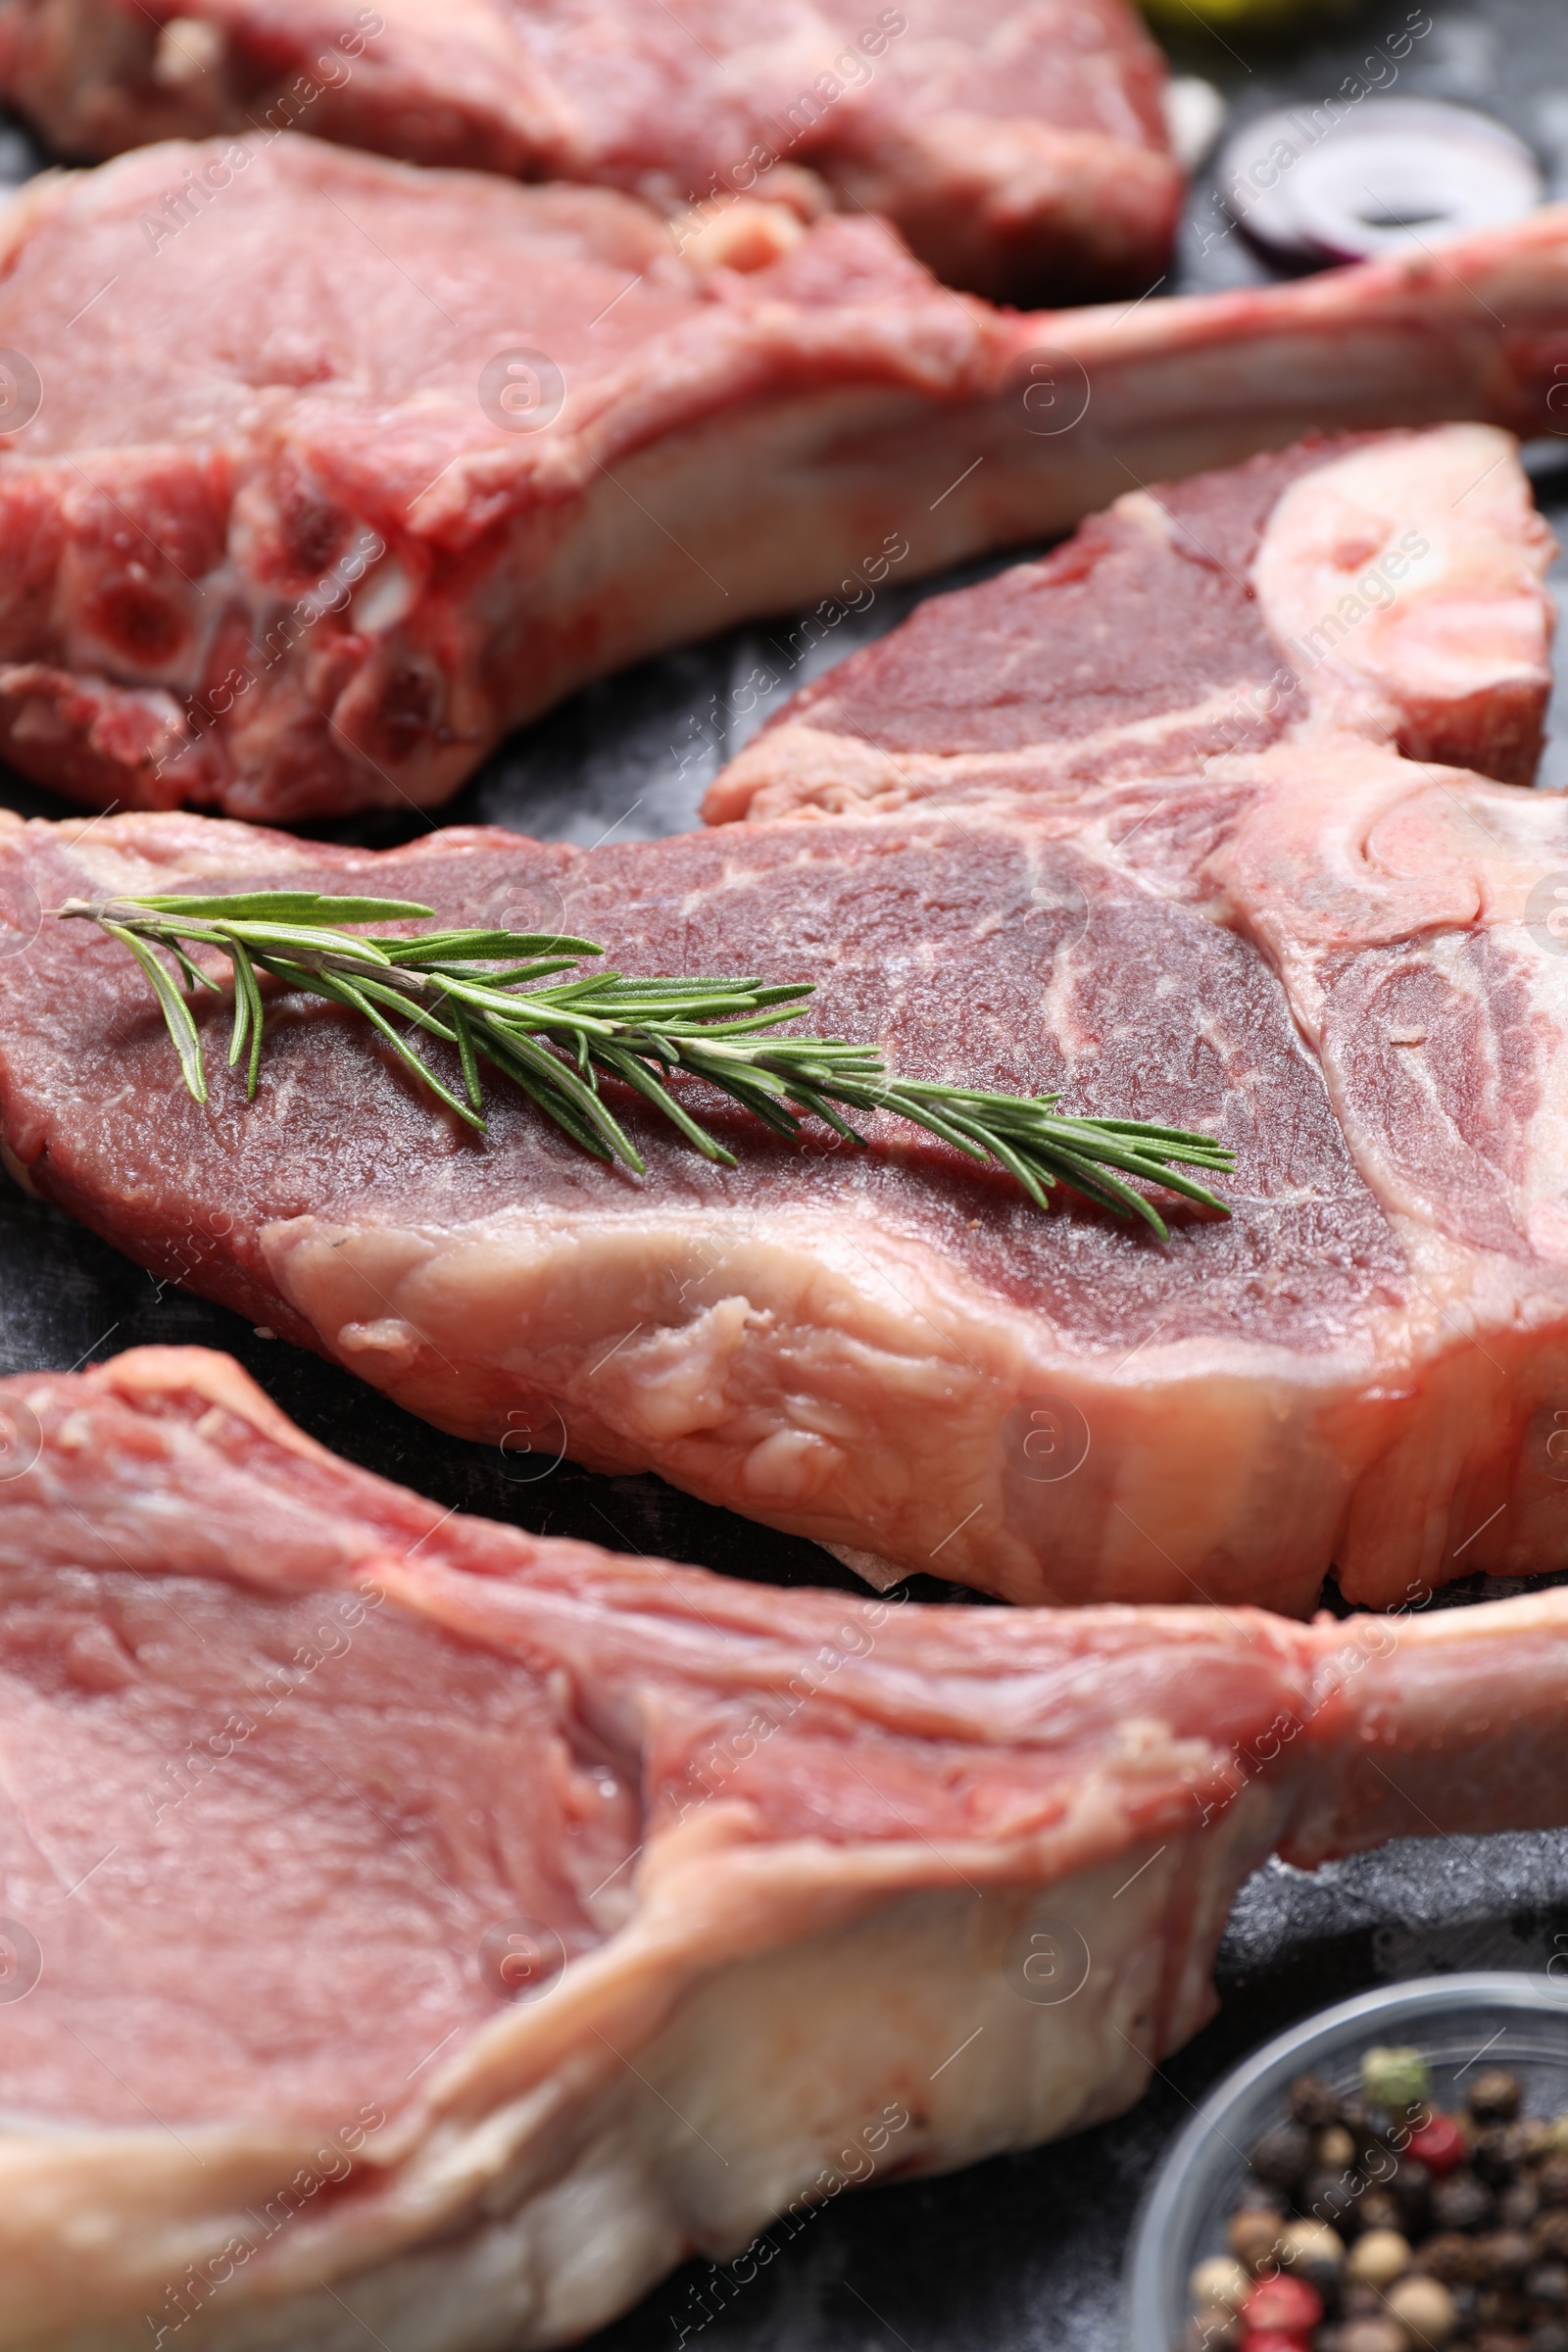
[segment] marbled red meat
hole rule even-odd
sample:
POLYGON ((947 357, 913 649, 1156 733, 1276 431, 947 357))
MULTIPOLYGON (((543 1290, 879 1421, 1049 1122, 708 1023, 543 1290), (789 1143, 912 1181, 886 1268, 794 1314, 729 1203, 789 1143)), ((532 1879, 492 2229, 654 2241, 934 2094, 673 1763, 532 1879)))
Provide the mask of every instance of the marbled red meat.
POLYGON ((973 588, 927 600, 905 624, 795 695, 712 785, 704 810, 710 822, 808 811, 892 810, 933 797, 945 803, 1004 787, 1071 793, 1111 777, 1201 777, 1215 760, 1345 722, 1411 754, 1528 783, 1539 760, 1550 679, 1541 579, 1549 539, 1498 434, 1465 431, 1317 439, 1223 472, 1129 492, 1044 560, 1015 566, 973 588))
MULTIPOLYGON (((275 1017, 258 1103, 224 1075, 205 1108, 182 1096, 144 978, 122 950, 80 925, 54 924, 0 967, 0 1093, 7 1152, 32 1184, 152 1266, 340 1359, 444 1428, 494 1437, 525 1421, 596 1467, 643 1467, 817 1539, 923 1560, 963 1518, 953 1477, 966 1459, 1004 1482, 987 1512, 941 1551, 946 1573, 1077 1599, 1102 1591, 1118 1497, 1143 1517, 1108 1449, 1068 1488, 1034 1487, 1014 1424, 1080 1352, 1109 1367, 1151 1340, 1229 1364, 1298 1360, 1298 1413, 1368 1374, 1380 1325, 1406 1295, 1402 1254, 1348 1160, 1323 1086, 1256 952, 1199 913, 1116 877, 1020 820, 904 828, 784 825, 581 852, 456 828, 399 854, 314 849, 191 819, 109 819, 75 847, 45 825, 14 830, 9 867, 48 906, 134 873, 153 889, 204 867, 265 887, 375 888, 471 923, 509 906, 602 942, 618 969, 814 974, 823 1032, 875 1039, 904 1071, 1032 1090, 1062 1084, 1085 1110, 1210 1126, 1238 1148, 1246 1214, 1226 1222, 1178 1211, 1166 1251, 1082 1207, 1043 1218, 1010 1185, 885 1119, 867 1155, 775 1143, 738 1111, 712 1110, 740 1168, 714 1169, 653 1117, 626 1111, 650 1169, 643 1181, 588 1159, 503 1086, 481 1145, 408 1081, 348 1015, 318 1004, 275 1017)), ((1150 1494, 1202 1429, 1211 1377, 1125 1406, 1162 1422, 1150 1494)), ((1281 1549, 1266 1591, 1306 1600, 1322 1570, 1321 1505, 1303 1499, 1299 1541, 1281 1549)), ((1259 1544, 1274 1527, 1281 1466, 1275 1444, 1244 1472, 1259 1544)), ((1134 1591, 1166 1589, 1158 1554, 1118 1571, 1134 1591)), ((1233 1590, 1257 1587, 1250 1559, 1233 1590)))
POLYGON ((1568 1597, 1561 1592, 1427 1617, 1296 1626, 1251 1610, 1017 1612, 922 1607, 764 1589, 462 1517, 340 1462, 294 1429, 228 1359, 194 1349, 142 1349, 86 1373, 0 1380, 0 1690, 4 1710, 0 2045, 7 2328, 34 2350, 196 2342, 207 2352, 337 2352, 349 2328, 395 2352, 528 2352, 590 2332, 693 2250, 725 2260, 771 2221, 852 2181, 936 2172, 1116 2114, 1213 2008, 1208 1970, 1235 1887, 1271 1849, 1306 1866, 1396 1837, 1560 1825, 1568 1811, 1568 1597))
POLYGON ((1163 115, 1164 63, 1128 0, 912 0, 900 9, 848 0, 684 0, 679 11, 620 0, 394 0, 377 10, 331 0, 197 0, 148 10, 131 0, 9 0, 0 14, 0 90, 65 155, 97 158, 155 139, 288 127, 416 162, 615 186, 668 210, 708 205, 716 219, 769 197, 808 215, 828 205, 886 214, 937 274, 998 300, 1028 303, 1144 290, 1166 267, 1183 192, 1163 115))
MULTIPOLYGON (((1405 723, 1513 769, 1538 734, 1548 679, 1547 536, 1505 436, 1457 426, 1315 451, 1179 494, 1180 532, 1210 543, 1229 586, 1184 678, 1172 639, 1153 650, 1178 743, 1196 700, 1216 720, 1272 684, 1285 717, 1184 768, 1148 756, 1167 722, 1138 698, 1133 728, 1086 736, 1049 685, 1086 643, 1122 625, 1129 567, 1099 564, 1061 640, 1039 618, 1035 743, 988 741, 985 654, 1015 677, 1026 639, 975 629, 988 590, 932 604, 908 633, 938 647, 949 605, 979 749, 892 753, 844 724, 878 702, 878 656, 859 657, 755 742, 717 792, 757 778, 795 816, 589 852, 459 828, 379 856, 170 814, 9 828, 0 876, 19 913, 77 896, 220 882, 382 892, 434 906, 443 919, 582 933, 629 971, 815 979, 814 1022, 880 1047, 901 1071, 1026 1091, 1061 1088, 1072 1108, 1209 1129, 1238 1152, 1230 1220, 1177 1208, 1168 1245, 1069 1199, 1043 1216, 1010 1184, 885 1118, 867 1153, 775 1141, 738 1111, 710 1106, 740 1166, 717 1170, 634 1107, 646 1178, 595 1164, 500 1085, 487 1142, 455 1123, 350 1016, 318 1002, 279 1008, 254 1106, 221 1062, 226 1008, 203 1002, 213 1099, 190 1101, 139 967, 87 925, 46 922, 0 961, 0 1116, 12 1167, 140 1260, 337 1359, 440 1427, 620 1469, 651 1467, 693 1492, 831 1545, 876 1580, 929 1567, 1016 1599, 1251 1599, 1304 1613, 1333 1564, 1350 1597, 1385 1605, 1456 1573, 1560 1567, 1568 1515, 1555 1412, 1568 1409, 1568 1211, 1562 1184, 1568 974, 1528 896, 1568 855, 1563 804, 1401 754, 1405 723), (1334 561, 1362 582, 1404 547, 1391 594, 1298 672, 1282 662, 1334 561)), ((1131 517, 1148 538, 1177 527, 1144 492, 1131 517)), ((1051 570, 1020 607, 1050 615, 1051 570)))
POLYGON ((38 180, 12 201, 0 236, 0 752, 24 772, 95 807, 203 806, 281 821, 444 801, 510 727, 618 664, 752 615, 864 597, 864 579, 912 578, 987 548, 1056 533, 1128 486, 1275 447, 1308 428, 1483 415, 1523 432, 1546 430, 1568 352, 1568 208, 1425 258, 1241 295, 1019 318, 942 289, 869 215, 760 229, 726 216, 681 258, 657 213, 604 188, 524 188, 473 172, 422 172, 295 136, 148 148, 87 174, 38 180))
POLYGON ((1276 694, 1267 710, 1249 709, 1249 694, 1267 685, 1284 657, 1247 581, 1269 515, 1286 485, 1327 464, 1339 447, 1316 440, 1252 462, 1231 473, 1159 488, 1157 509, 1134 492, 1042 560, 1016 565, 972 589, 930 599, 894 633, 835 666, 777 712, 753 760, 733 764, 709 802, 709 821, 721 822, 751 807, 745 778, 778 750, 773 730, 808 727, 874 745, 899 758, 1018 754, 1046 745, 1069 747, 1087 774, 1105 773, 1105 730, 1121 732, 1136 763, 1156 770, 1214 752, 1267 744, 1285 729, 1288 710, 1276 694))

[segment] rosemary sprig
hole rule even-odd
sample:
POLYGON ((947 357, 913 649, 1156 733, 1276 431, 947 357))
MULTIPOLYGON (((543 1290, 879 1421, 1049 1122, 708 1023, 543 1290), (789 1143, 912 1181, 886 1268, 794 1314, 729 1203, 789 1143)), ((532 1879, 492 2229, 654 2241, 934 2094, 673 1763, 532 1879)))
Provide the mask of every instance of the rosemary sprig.
POLYGON ((708 1159, 733 1167, 735 1157, 696 1120, 663 1081, 676 1073, 707 1080, 781 1135, 797 1134, 802 1112, 821 1119, 848 1143, 865 1142, 841 1111, 892 1111, 977 1160, 999 1163, 1042 1208, 1058 1181, 1119 1214, 1139 1215, 1164 1240, 1165 1222, 1128 1177, 1157 1184, 1227 1215, 1225 1203, 1175 1164, 1228 1172, 1235 1155, 1204 1134, 1122 1119, 1074 1119, 1057 1112, 1058 1093, 1026 1098, 895 1076, 872 1049, 839 1040, 762 1035, 798 1016, 813 984, 722 979, 632 979, 609 969, 552 986, 549 982, 602 949, 583 939, 478 929, 440 930, 416 936, 350 933, 345 926, 429 920, 434 910, 413 902, 263 891, 245 896, 168 895, 67 902, 56 914, 92 921, 135 956, 154 989, 193 1098, 209 1099, 201 1041, 185 991, 221 989, 189 951, 218 950, 233 967, 233 1015, 228 1066, 245 1060, 247 1099, 256 1095, 266 1008, 258 975, 350 1007, 369 1021, 401 1060, 463 1121, 484 1133, 480 1061, 503 1071, 584 1151, 642 1173, 646 1164, 601 1092, 602 1076, 620 1081, 652 1103, 708 1159), (443 1040, 458 1053, 464 1093, 449 1088, 396 1022, 443 1040))

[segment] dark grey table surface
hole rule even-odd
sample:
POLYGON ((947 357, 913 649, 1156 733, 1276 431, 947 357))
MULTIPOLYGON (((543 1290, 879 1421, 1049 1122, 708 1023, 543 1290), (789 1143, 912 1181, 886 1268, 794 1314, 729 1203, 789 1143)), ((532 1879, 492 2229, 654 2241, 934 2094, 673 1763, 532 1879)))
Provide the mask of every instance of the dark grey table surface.
MULTIPOLYGON (((947 2179, 876 2188, 826 2207, 747 2282, 703 2262, 689 2265, 595 2341, 594 2352, 668 2352, 681 2339, 725 2352, 1119 2352, 1119 2269, 1145 2183, 1196 2101, 1234 2063, 1299 2015, 1379 1982, 1458 1967, 1543 1967, 1568 1924, 1568 1834, 1409 1843, 1307 1875, 1274 1863, 1244 1888, 1219 1957, 1220 2013, 1124 2119, 1047 2149, 997 2159, 947 2179)), ((409 1418, 338 1369, 266 1340, 223 1310, 155 1284, 107 1247, 0 1180, 0 1370, 68 1367, 142 1343, 201 1343, 232 1351, 299 1423, 342 1454, 446 1501, 537 1530, 692 1561, 737 1577, 862 1589, 824 1552, 697 1502, 650 1477, 601 1478, 564 1464, 529 1483, 495 1451, 448 1439, 409 1418)), ((879 634, 951 578, 884 597, 790 669, 787 621, 723 636, 595 686, 506 745, 442 815, 577 842, 656 836, 693 825, 706 783, 739 744, 730 686, 763 663, 782 677, 779 699, 867 637, 879 634)), ((1398 68, 1398 90, 1476 103, 1503 118, 1537 149, 1558 196, 1568 197, 1568 7, 1563 0, 1429 0, 1430 26, 1398 68)), ((1379 1, 1322 41, 1271 45, 1247 32, 1182 34, 1174 62, 1221 88, 1236 125, 1273 106, 1327 98, 1413 13, 1406 0, 1379 1)), ((1208 174, 1198 175, 1172 291, 1260 283, 1275 274, 1239 232, 1225 234, 1208 174)), ((1568 539, 1568 442, 1529 452, 1542 506, 1568 539)), ((1542 783, 1568 789, 1568 689, 1559 691, 1542 783)), ((0 767, 0 803, 31 814, 66 814, 65 806, 0 767)), ((0 124, 0 182, 23 178, 42 162, 21 131, 0 124)), ((340 836, 380 843, 399 837, 375 821, 340 836)), ((921 1595, 961 1603, 972 1596, 919 1578, 921 1595)), ((1480 1596, 1476 1580, 1450 1597, 1480 1596)))

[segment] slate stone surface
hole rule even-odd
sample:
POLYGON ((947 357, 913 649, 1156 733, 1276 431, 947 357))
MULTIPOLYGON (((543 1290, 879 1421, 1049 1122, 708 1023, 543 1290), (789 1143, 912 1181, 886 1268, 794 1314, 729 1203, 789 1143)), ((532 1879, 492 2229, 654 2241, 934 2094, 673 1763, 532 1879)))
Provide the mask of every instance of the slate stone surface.
MULTIPOLYGON (((1219 1960, 1220 2012, 1127 2117, 1054 2147, 993 2161, 948 2179, 888 2186, 831 2203, 753 2268, 692 2263, 595 2341, 594 2352, 670 2352, 682 2342, 723 2352, 1120 2352, 1119 2277, 1135 2209, 1164 2150, 1206 2090, 1226 2070, 1294 2019, 1376 1983, 1460 1967, 1542 1968, 1568 1943, 1568 1835, 1421 1841, 1307 1874, 1271 1864, 1243 1889, 1219 1960)), ((201 1343, 232 1351, 298 1422, 339 1452, 443 1500, 531 1528, 777 1583, 862 1589, 824 1552, 683 1496, 653 1477, 598 1478, 564 1463, 536 1481, 494 1451, 449 1439, 407 1417, 343 1372, 255 1334, 226 1312, 155 1284, 108 1247, 0 1180, 0 1370, 73 1366, 143 1342, 201 1343)), ((919 597, 996 567, 988 564, 915 589, 893 589, 792 665, 788 622, 737 631, 592 687, 506 746, 443 814, 578 842, 657 836, 691 825, 707 782, 768 708, 735 715, 735 687, 760 665, 780 676, 777 699, 903 616, 919 597)), ((1177 66, 1215 82, 1237 125, 1276 105, 1322 101, 1355 75, 1387 82, 1379 46, 1412 20, 1431 17, 1393 86, 1488 107, 1536 146, 1559 196, 1568 197, 1568 11, 1559 0, 1487 0, 1418 9, 1377 0, 1325 40, 1270 46, 1251 34, 1192 32, 1177 43, 1177 66)), ((1216 208, 1210 175, 1199 174, 1173 288, 1197 291, 1264 281, 1274 272, 1216 208)), ((1543 507, 1568 538, 1568 440, 1528 453, 1543 507)), ((1568 789, 1568 687, 1560 691, 1542 783, 1568 789)), ((20 131, 0 123, 0 184, 24 178, 42 160, 20 131)), ((66 813, 49 796, 0 768, 0 803, 31 814, 66 813)), ((973 1602, 955 1588, 918 1578, 920 1596, 973 1602)), ((378 818, 351 835, 380 845, 399 834, 378 818)), ((1480 1597, 1476 1580, 1444 1599, 1480 1597)))

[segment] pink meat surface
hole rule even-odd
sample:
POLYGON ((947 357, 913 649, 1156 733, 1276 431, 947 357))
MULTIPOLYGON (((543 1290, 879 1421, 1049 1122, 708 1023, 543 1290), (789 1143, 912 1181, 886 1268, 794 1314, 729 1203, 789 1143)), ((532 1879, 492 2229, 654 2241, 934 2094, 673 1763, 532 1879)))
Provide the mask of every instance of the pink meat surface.
POLYGON ((1015 792, 1067 799, 1113 779, 1219 776, 1222 758, 1350 731, 1407 754, 1527 785, 1537 771, 1550 684, 1551 609, 1542 590, 1553 544, 1500 434, 1465 428, 1305 443, 1223 473, 1130 491, 1043 560, 1017 565, 974 588, 929 599, 899 629, 837 665, 785 704, 712 785, 704 811, 710 823, 792 814, 883 811, 1015 792))
POLYGON ((808 214, 830 205, 886 214, 937 274, 999 300, 1033 302, 1144 290, 1165 267, 1183 192, 1163 115, 1164 63, 1128 0, 914 0, 897 10, 836 0, 686 0, 679 12, 619 0, 400 0, 357 10, 338 0, 196 0, 148 10, 122 0, 10 0, 0 15, 0 89, 64 155, 97 158, 158 138, 244 132, 264 122, 427 165, 476 167, 537 179, 600 182, 669 209, 772 196, 808 214))
POLYGON ((624 662, 752 615, 864 595, 864 578, 912 577, 988 548, 1065 529, 1129 484, 1227 463, 1308 430, 1475 415, 1525 432, 1548 430, 1568 355, 1568 207, 1447 251, 1247 295, 1018 317, 945 290, 869 216, 823 218, 805 230, 774 208, 719 218, 680 256, 659 215, 622 194, 410 169, 296 136, 148 148, 89 173, 33 182, 0 220, 0 335, 9 431, 0 438, 0 752, 26 773, 96 807, 206 806, 277 821, 442 802, 510 727, 624 662))
POLYGON ((1250 1610, 965 1611, 764 1590, 452 1515, 323 1453, 220 1355, 157 1348, 76 1375, 0 1381, 0 1647, 4 1999, 0 1999, 1 2342, 35 2352, 177 2340, 214 2352, 276 2343, 328 2352, 350 2317, 393 2352, 554 2345, 600 2326, 692 2249, 730 2255, 774 2215, 844 2178, 931 2172, 1078 2128, 1132 2103, 1153 2065, 1210 2014, 1210 1960, 1237 1884, 1272 1848, 1307 1865, 1395 1837, 1563 1822, 1568 1602, 1560 1592, 1434 1617, 1297 1626, 1250 1610))
MULTIPOLYGON (((951 749, 875 754, 919 782, 893 813, 778 820, 588 852, 459 828, 379 856, 174 815, 11 827, 1 856, 17 952, 0 959, 0 1118, 12 1169, 150 1267, 334 1357, 444 1429, 496 1442, 512 1432, 605 1470, 652 1467, 687 1490, 830 1545, 877 1582, 926 1566, 1018 1600, 1252 1600, 1305 1614, 1333 1565, 1352 1598, 1383 1606, 1460 1572, 1560 1567, 1567 1506, 1557 1416, 1568 1409, 1568 1212, 1562 1197, 1564 958, 1531 892, 1568 862, 1563 805, 1397 752, 1403 728, 1518 772, 1547 689, 1546 538, 1504 436, 1448 427, 1307 453, 1180 493, 1181 532, 1211 547, 1210 627, 1150 646, 1159 690, 1121 687, 1086 736, 1073 700, 1084 647, 1125 628, 1127 566, 1107 561, 1077 595, 1071 559, 927 609, 908 635, 956 634, 951 749), (776 1142, 738 1112, 712 1111, 740 1166, 716 1170, 633 1107, 646 1179, 591 1162, 503 1085, 484 1143, 459 1128, 352 1017, 318 1002, 279 1006, 255 1106, 222 1063, 226 1009, 204 1003, 213 1099, 190 1102, 143 975, 114 941, 40 913, 71 897, 219 881, 405 895, 450 919, 579 932, 629 971, 815 977, 821 1031, 875 1042, 903 1071, 1025 1092, 1061 1088, 1074 1108, 1210 1129, 1238 1152, 1229 1221, 1178 1207, 1167 1246, 1068 1197, 1047 1217, 1000 1177, 883 1118, 866 1153, 776 1142), (1363 583, 1405 545, 1408 566, 1300 675, 1280 654, 1323 611, 1323 518, 1331 558, 1363 583), (982 687, 987 647, 1018 675, 1017 610, 1075 597, 1071 626, 1041 625, 1019 726, 997 749, 982 687), (1149 773, 1149 742, 1209 743, 1226 709, 1242 715, 1241 748, 1149 773)), ((779 794, 803 734, 806 765, 869 747, 817 721, 877 694, 875 655, 753 745, 779 794)), ((1162 509, 1146 494, 1133 518, 1152 533, 1162 509)))

